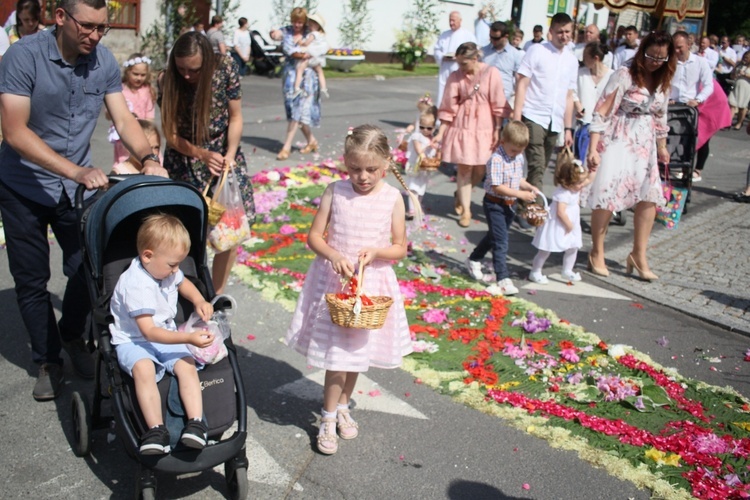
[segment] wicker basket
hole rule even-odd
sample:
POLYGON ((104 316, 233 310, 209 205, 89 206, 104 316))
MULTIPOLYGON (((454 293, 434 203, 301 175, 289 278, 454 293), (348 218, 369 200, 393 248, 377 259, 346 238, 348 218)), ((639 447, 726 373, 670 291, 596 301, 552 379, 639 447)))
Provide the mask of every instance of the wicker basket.
POLYGON ((212 183, 211 181, 208 182, 203 192, 203 196, 208 208, 208 221, 210 226, 216 226, 226 210, 226 207, 214 200, 219 196, 227 177, 228 169, 225 167, 218 181, 216 190, 212 193, 212 197, 207 196, 209 188, 212 183))
POLYGON ((431 158, 427 158, 425 157, 421 158, 419 165, 419 170, 430 171, 434 171, 438 169, 442 161, 440 152, 438 152, 435 157, 431 158))
POLYGON ((549 209, 548 202, 545 196, 540 191, 539 196, 543 199, 544 207, 536 203, 529 204, 526 208, 526 212, 525 217, 527 221, 531 226, 538 227, 544 224, 548 217, 549 213, 549 209))
POLYGON ((358 281, 356 296, 344 300, 339 298, 336 293, 328 293, 324 296, 328 304, 331 321, 335 324, 343 327, 376 330, 382 328, 385 322, 389 309, 393 302, 392 298, 385 296, 368 297, 373 301, 373 305, 361 305, 361 309, 359 313, 355 313, 355 305, 360 295, 363 288, 364 266, 360 264, 359 268, 358 281))

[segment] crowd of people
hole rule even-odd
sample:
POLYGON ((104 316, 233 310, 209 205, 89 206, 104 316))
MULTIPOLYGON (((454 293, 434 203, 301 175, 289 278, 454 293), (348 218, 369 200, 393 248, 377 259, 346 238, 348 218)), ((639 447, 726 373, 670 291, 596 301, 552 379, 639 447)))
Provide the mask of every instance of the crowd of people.
MULTIPOLYGON (((613 38, 606 41, 595 24, 574 32, 574 21, 564 13, 553 16, 545 38, 543 26, 535 26, 532 39, 523 44, 523 35, 515 27, 502 22, 490 22, 485 8, 475 21, 475 33, 463 28, 459 12, 449 13, 449 29, 440 35, 434 49, 439 68, 437 112, 438 126, 432 140, 433 154, 441 152, 443 161, 456 167, 455 207, 460 227, 470 226, 471 189, 484 178, 483 208, 490 228, 488 234, 465 264, 470 275, 481 280, 481 257, 493 248, 493 266, 498 281, 494 289, 506 295, 517 293, 504 265, 508 231, 512 222, 529 231, 528 206, 536 198, 519 187, 528 186, 531 193, 541 193, 543 175, 557 148, 571 148, 579 164, 574 169, 568 161, 558 162, 557 169, 585 173, 565 182, 556 174, 557 191, 553 194, 549 222, 537 231, 538 243, 544 242, 530 275, 533 282, 547 283, 540 269, 549 251, 570 251, 570 246, 550 244, 550 234, 568 241, 577 228, 566 213, 572 199, 591 210, 592 248, 588 255, 588 269, 598 276, 609 276, 604 255, 604 241, 609 221, 629 209, 635 212, 633 246, 625 267, 649 282, 659 278, 648 266, 646 248, 658 208, 666 203, 661 181, 671 157, 667 145, 669 105, 693 106, 698 112, 696 167, 673 173, 676 178, 692 175, 690 182, 700 182, 709 152, 710 137, 718 130, 729 126, 736 115, 735 130, 742 127, 750 97, 750 57, 745 37, 737 36, 733 47, 728 37, 698 39, 686 32, 653 32, 641 38, 635 26, 621 26, 613 38), (505 128, 514 123, 523 123, 529 132, 526 139, 503 140, 505 128), (510 174, 525 171, 523 185, 510 174), (477 38, 487 42, 483 47, 476 44, 477 38)), ((575 280, 581 277, 572 271, 575 258, 565 253, 563 275, 575 280)), ((748 201, 749 187, 734 197, 738 201, 748 201)), ((432 113, 426 109, 416 122, 432 113)), ((407 173, 415 169, 407 163, 407 173)))

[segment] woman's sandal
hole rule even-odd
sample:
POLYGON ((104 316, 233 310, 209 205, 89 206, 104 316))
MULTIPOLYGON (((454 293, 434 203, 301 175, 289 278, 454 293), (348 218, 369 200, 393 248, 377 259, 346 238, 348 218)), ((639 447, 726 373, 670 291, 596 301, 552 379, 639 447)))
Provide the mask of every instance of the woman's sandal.
POLYGON ((304 148, 300 149, 300 153, 303 154, 308 154, 312 152, 317 152, 319 148, 319 145, 317 141, 312 141, 314 142, 309 142, 304 148))
POLYGON ((346 409, 339 409, 337 417, 337 427, 339 436, 343 439, 348 440, 356 438, 358 435, 358 424, 354 421, 350 415, 350 410, 346 409))
POLYGON ((290 154, 290 150, 286 149, 282 149, 277 155, 275 159, 280 161, 288 159, 290 154))
POLYGON ((335 426, 337 419, 335 418, 321 418, 320 424, 322 432, 317 435, 317 446, 319 451, 324 454, 329 455, 335 454, 338 449, 338 437, 335 426))

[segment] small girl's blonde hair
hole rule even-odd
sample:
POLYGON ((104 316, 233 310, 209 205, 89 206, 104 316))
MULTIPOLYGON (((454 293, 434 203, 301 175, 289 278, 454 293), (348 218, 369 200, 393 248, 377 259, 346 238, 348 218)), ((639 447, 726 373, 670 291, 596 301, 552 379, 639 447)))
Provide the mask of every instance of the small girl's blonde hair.
POLYGON ((436 107, 429 93, 425 93, 417 102, 417 108, 420 113, 423 113, 428 110, 432 107, 436 107))
POLYGON ((171 215, 158 213, 151 215, 145 218, 137 233, 137 248, 139 255, 146 250, 156 250, 162 248, 181 248, 185 251, 189 251, 191 246, 191 242, 189 234, 187 230, 180 220, 171 215))
POLYGON ((567 189, 583 180, 587 175, 587 171, 580 161, 570 158, 562 161, 557 164, 554 176, 554 186, 561 186, 567 189))
POLYGON ((399 182, 409 195, 415 209, 415 217, 418 227, 421 226, 423 216, 421 206, 418 199, 407 186, 393 159, 387 137, 381 129, 373 125, 366 124, 350 129, 347 134, 344 144, 344 156, 355 155, 371 154, 381 158, 388 163, 388 168, 395 176, 399 182))

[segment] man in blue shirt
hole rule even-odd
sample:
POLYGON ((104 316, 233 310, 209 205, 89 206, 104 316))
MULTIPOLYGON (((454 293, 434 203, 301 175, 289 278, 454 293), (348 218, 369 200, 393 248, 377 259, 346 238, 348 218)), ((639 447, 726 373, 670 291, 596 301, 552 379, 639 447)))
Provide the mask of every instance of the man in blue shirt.
POLYGON ((0 206, 6 238, 9 267, 14 279, 18 305, 31 341, 33 361, 39 365, 39 375, 32 393, 37 401, 51 400, 58 396, 63 382, 61 347, 65 348, 78 375, 90 378, 95 374, 93 360, 83 339, 90 303, 82 269, 73 194, 80 183, 90 190, 106 187, 109 178, 102 170, 91 165, 90 140, 104 103, 123 142, 135 157, 141 159, 146 174, 166 176, 134 116, 129 111, 122 93, 119 68, 112 54, 98 44, 109 29, 105 0, 61 0, 55 12, 55 28, 24 38, 9 48, 0 62, 0 111, 4 141, 0 147, 0 206), (68 280, 62 303, 62 318, 57 323, 47 287, 50 274, 48 227, 52 228, 63 254, 63 268, 68 280))
POLYGON ((515 84, 515 75, 521 63, 523 54, 510 45, 509 40, 509 32, 505 23, 498 21, 490 25, 490 44, 482 48, 483 56, 483 62, 498 69, 502 77, 505 96, 508 102, 512 104, 515 84))

